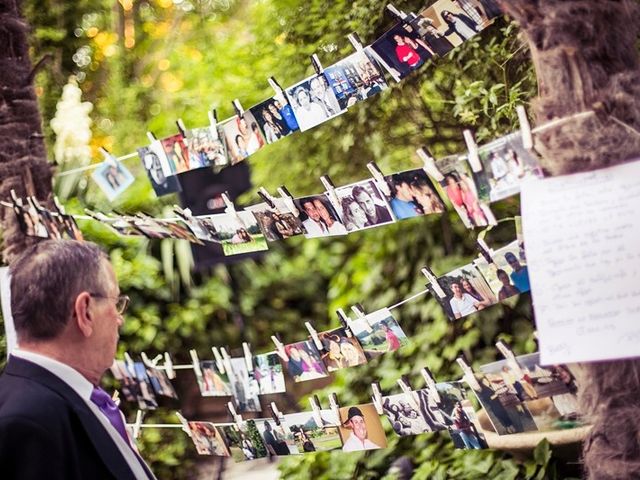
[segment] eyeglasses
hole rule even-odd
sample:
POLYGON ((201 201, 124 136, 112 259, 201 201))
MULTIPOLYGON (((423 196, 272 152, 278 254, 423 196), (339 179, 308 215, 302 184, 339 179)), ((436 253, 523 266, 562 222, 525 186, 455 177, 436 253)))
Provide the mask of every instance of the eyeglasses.
POLYGON ((120 295, 116 297, 103 295, 97 293, 93 293, 89 293, 92 297, 99 298, 104 298, 109 299, 116 300, 116 309, 119 315, 123 315, 127 309, 130 302, 130 298, 126 295, 120 295))

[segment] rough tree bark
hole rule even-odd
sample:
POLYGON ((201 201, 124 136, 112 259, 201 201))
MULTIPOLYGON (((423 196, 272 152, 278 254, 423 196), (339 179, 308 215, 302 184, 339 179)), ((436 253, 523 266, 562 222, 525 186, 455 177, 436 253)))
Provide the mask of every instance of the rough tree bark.
MULTIPOLYGON (((10 190, 15 190, 17 196, 24 199, 28 195, 34 195, 42 205, 50 205, 52 188, 51 167, 48 162, 41 126, 41 118, 33 83, 35 73, 28 54, 28 26, 21 17, 17 0, 0 0, 0 200, 6 201, 10 200, 10 190)), ((2 227, 3 247, 3 260, 8 263, 29 244, 38 240, 33 238, 25 237, 20 230, 13 211, 0 206, 0 222, 2 227)))
MULTIPOLYGON (((539 95, 532 104, 538 124, 563 119, 536 137, 536 147, 542 155, 543 166, 552 175, 590 170, 616 164, 640 155, 640 74, 637 42, 640 29, 640 9, 636 0, 501 0, 502 9, 518 22, 530 48, 539 86, 539 95), (578 113, 590 111, 595 113, 573 116, 578 113)), ((610 362, 600 362, 581 365, 581 408, 594 426, 584 444, 583 454, 586 472, 589 478, 599 480, 640 478, 640 359, 610 362)))

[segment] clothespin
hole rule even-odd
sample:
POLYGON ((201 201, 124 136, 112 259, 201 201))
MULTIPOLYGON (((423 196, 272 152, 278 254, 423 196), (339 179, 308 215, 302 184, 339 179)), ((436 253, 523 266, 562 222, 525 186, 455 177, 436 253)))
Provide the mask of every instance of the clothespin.
POLYGON ((320 351, 324 350, 324 346, 320 339, 319 338, 318 333, 315 329, 308 320, 305 324, 305 325, 317 349, 320 351))
POLYGON ((384 177, 381 171, 374 161, 367 163, 367 168, 371 173, 379 189, 384 195, 389 196, 391 195, 390 189, 387 182, 384 177))
POLYGON ((192 436, 191 431, 189 427, 187 419, 179 412, 177 410, 175 413, 179 420, 182 425, 182 430, 190 437, 192 436))
POLYGON ((378 414, 382 415, 384 412, 382 404, 382 396, 380 388, 379 382, 371 382, 371 387, 373 394, 371 398, 375 408, 378 414))
POLYGON ((427 278, 431 286, 436 294, 440 298, 445 298, 448 297, 440 285, 437 278, 433 273, 428 267, 421 268, 421 273, 427 278))
POLYGON ((120 395, 118 390, 114 390, 114 392, 111 397, 113 402, 118 406, 120 405, 120 399, 119 397, 120 395))
POLYGON ((243 341, 242 345, 244 356, 244 357, 248 372, 252 372, 254 368, 253 361, 253 357, 250 348, 249 343, 243 341))
POLYGON ((484 240, 484 239, 479 236, 476 240, 478 248, 480 251, 480 255, 489 263, 495 263, 493 260, 493 251, 484 240))
POLYGON ((339 423, 342 423, 341 420, 340 416, 339 405, 336 394, 332 392, 329 396, 329 400, 331 409, 338 420, 339 423))
POLYGON ((58 214, 61 215, 65 215, 65 211, 64 207, 60 202, 57 196, 54 195, 53 198, 53 202, 58 214))
POLYGON ((298 217, 300 213, 295 204, 292 196, 286 187, 283 185, 277 189, 279 195, 280 195, 286 206, 289 210, 294 216, 298 217))
POLYGON ((233 372, 230 361, 231 361, 231 358, 227 351, 224 347, 220 347, 220 352, 222 356, 223 359, 223 363, 228 374, 234 373, 233 372))
POLYGON ((324 422, 323 422, 320 411, 320 403, 317 395, 314 395, 308 398, 312 409, 312 414, 316 423, 318 427, 322 427, 324 422))
POLYGON ((133 376, 135 372, 134 363, 134 362, 132 358, 127 352, 124 353, 126 367, 133 376))
POLYGON ((170 355, 168 352, 164 352, 164 369, 169 379, 174 379, 176 378, 176 374, 174 369, 173 368, 173 363, 170 355))
POLYGON ((369 332, 372 332, 373 330, 361 304, 358 303, 358 304, 351 306, 351 310, 354 312, 358 319, 360 319, 364 320, 365 329, 369 332))
POLYGON ((116 158, 116 157, 111 154, 105 147, 101 146, 99 150, 103 157, 103 161, 108 164, 112 166, 116 166, 117 168, 118 162, 116 158))
POLYGON ((408 378, 406 375, 402 375, 402 377, 396 381, 398 385, 399 385, 405 395, 406 399, 411 405, 414 409, 419 410, 420 408, 419 401, 417 397, 417 393, 413 390, 411 386, 408 378))
POLYGON ((154 359, 149 359, 145 352, 141 352, 141 358, 144 364, 150 368, 154 368, 157 369, 157 363, 162 357, 161 355, 157 355, 154 359))
POLYGON ((481 388, 476 378, 472 369, 471 368, 462 357, 457 357, 456 361, 464 372, 463 376, 463 380, 473 388, 479 389, 481 388))
POLYGON ((399 21, 404 21, 407 16, 407 14, 403 11, 396 8, 396 7, 391 4, 387 4, 386 7, 388 15, 389 14, 399 21))
POLYGON ((179 131, 183 137, 185 137, 187 132, 187 128, 186 128, 184 123, 182 119, 180 118, 179 117, 176 121, 176 124, 179 131))
POLYGON ((520 126, 521 133, 522 137, 523 148, 527 150, 533 150, 533 139, 530 122, 529 122, 526 110, 523 105, 516 106, 516 110, 520 126))
POLYGON ((235 407, 231 401, 230 400, 227 404, 227 409, 231 416, 234 422, 238 428, 242 428, 241 427, 243 423, 243 419, 241 415, 237 413, 235 407))
POLYGON ((158 140, 154 133, 150 131, 147 131, 147 136, 150 143, 154 143, 158 141, 158 140))
POLYGON ((339 212, 341 208, 340 206, 340 202, 335 191, 335 186, 328 175, 322 175, 320 179, 328 194, 331 202, 339 212))
POLYGON ((212 352, 214 356, 216 363, 216 365, 220 373, 223 374, 227 371, 226 370, 223 359, 217 347, 212 347, 212 352))
POLYGON ((474 173, 475 172, 479 172, 483 170, 482 164, 481 164, 478 152, 478 147, 475 141, 473 134, 470 130, 466 129, 463 132, 464 139, 467 147, 468 153, 468 161, 474 173))
POLYGON ((277 81, 274 76, 270 76, 267 80, 272 89, 274 90, 276 94, 282 94, 283 90, 279 83, 277 81))
POLYGON ((189 353, 191 357, 194 371, 198 377, 202 377, 203 374, 200 365, 200 361, 199 361, 197 353, 195 349, 190 349, 189 353))
POLYGON ((283 360, 288 361, 288 356, 286 353, 284 346, 276 335, 271 335, 271 339, 275 345, 278 354, 283 360))
POLYGON ((271 209, 275 210, 276 208, 275 202, 274 202, 273 198, 265 188, 261 186, 258 190, 257 193, 262 199, 271 209))
POLYGON ((363 45, 357 33, 353 32, 353 33, 347 35, 348 40, 349 40, 353 47, 358 52, 363 50, 363 45))
POLYGON ((225 213, 228 214, 235 216, 236 219, 241 223, 243 223, 240 217, 237 212, 233 203, 230 199, 227 193, 228 192, 222 192, 221 196, 225 204, 225 213))
POLYGON ((425 147, 421 147, 415 151, 423 162, 423 170, 437 182, 441 182, 444 180, 444 176, 439 170, 436 166, 435 160, 431 155, 429 151, 425 147))
POLYGON ((137 439, 139 436, 141 428, 143 417, 143 413, 141 410, 137 410, 135 423, 132 426, 132 433, 133 439, 137 439))
POLYGON ((342 308, 338 308, 336 312, 339 318, 339 320, 347 336, 347 337, 351 338, 353 337, 353 333, 349 325, 350 319, 346 314, 342 308))
POLYGON ((277 407, 276 403, 272 401, 269 406, 270 411, 273 419, 277 426, 281 424, 281 418, 283 418, 282 414, 277 407))
POLYGON ((515 355, 511 349, 501 341, 497 341, 495 344, 497 348, 500 352, 505 358, 505 359, 513 361, 517 363, 515 355))
POLYGON ((426 367, 421 370, 421 373, 425 381, 426 387, 429 395, 432 395, 438 404, 441 399, 436 387, 436 383, 430 370, 426 367))
POLYGON ((210 124, 210 130, 215 137, 215 139, 219 139, 219 135, 217 127, 218 121, 216 109, 213 109, 208 112, 208 116, 210 124))
POLYGON ((314 52, 310 57, 312 64, 317 75, 322 75, 324 71, 324 70, 319 60, 318 56, 314 52))
POLYGON ((237 117, 243 117, 244 115, 244 110, 238 99, 234 99, 232 103, 237 117))

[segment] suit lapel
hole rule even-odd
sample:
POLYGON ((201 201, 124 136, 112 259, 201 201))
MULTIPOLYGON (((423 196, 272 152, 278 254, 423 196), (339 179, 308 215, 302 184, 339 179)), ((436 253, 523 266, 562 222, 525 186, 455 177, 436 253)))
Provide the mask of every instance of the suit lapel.
POLYGON ((15 357, 11 357, 5 369, 5 374, 23 377, 39 383, 54 391, 69 403, 79 419, 102 460, 116 479, 134 479, 135 477, 128 464, 114 443, 109 434, 84 401, 71 387, 49 371, 31 362, 15 357))

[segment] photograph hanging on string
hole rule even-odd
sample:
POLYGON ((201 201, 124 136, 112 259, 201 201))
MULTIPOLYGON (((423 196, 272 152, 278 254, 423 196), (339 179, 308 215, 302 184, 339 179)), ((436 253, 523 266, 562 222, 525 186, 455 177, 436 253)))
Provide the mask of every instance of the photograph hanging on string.
POLYGON ((250 111, 257 121, 267 144, 270 144, 299 130, 299 126, 292 107, 283 94, 278 94, 265 101, 250 108, 250 111))
POLYGON ((343 445, 338 426, 339 421, 335 414, 328 409, 318 411, 321 421, 320 425, 313 412, 304 412, 289 414, 285 414, 285 424, 292 433, 299 453, 309 453, 321 451, 328 451, 340 449, 343 445))
POLYGON ((352 367, 367 363, 363 349, 355 336, 348 337, 345 328, 340 327, 335 329, 318 333, 318 337, 323 345, 323 349, 321 352, 321 358, 330 373, 331 372, 344 368, 352 367))
POLYGON ((433 405, 429 407, 433 417, 445 425, 457 449, 483 449, 488 447, 472 404, 467 397, 466 390, 462 382, 455 382, 440 382, 435 385, 435 392, 429 392, 433 405))
POLYGON ((349 326, 361 345, 367 359, 371 360, 387 352, 394 351, 408 344, 409 340, 389 310, 385 308, 368 314, 363 318, 358 318, 349 322, 349 326))
POLYGON ((474 263, 500 301, 530 290, 530 285, 527 266, 523 248, 519 245, 516 239, 513 242, 491 253, 491 263, 481 255, 474 263))
POLYGON ((383 91, 388 88, 382 69, 373 55, 365 50, 361 50, 326 68, 323 73, 335 95, 341 108, 346 109, 383 91))
POLYGON ((405 393, 386 396, 382 397, 382 406, 384 413, 396 434, 400 436, 409 436, 429 432, 441 430, 445 428, 443 424, 437 422, 433 417, 429 409, 429 405, 427 395, 416 392, 413 399, 409 399, 405 393))
POLYGON ((110 370, 115 379, 120 382, 120 391, 127 402, 138 402, 138 398, 141 398, 140 388, 137 380, 133 372, 130 372, 125 362, 121 360, 114 360, 110 370))
MULTIPOLYGON (((383 225, 395 222, 394 218, 384 197, 373 180, 367 180, 340 187, 335 189, 335 193, 340 203, 340 208, 336 209, 346 228, 350 232, 354 232, 360 230, 383 225)), ((327 192, 327 198, 331 199, 327 192)))
POLYGON ((270 456, 282 456, 302 453, 298 450, 293 434, 285 424, 281 423, 277 424, 274 420, 268 419, 263 420, 256 420, 256 426, 261 435, 267 450, 270 456))
POLYGON ((238 211, 234 213, 214 215, 210 217, 218 237, 222 245, 223 251, 226 256, 257 251, 268 250, 267 242, 255 216, 251 212, 245 211, 238 211))
POLYGON ((306 238, 312 238, 339 235, 345 235, 348 233, 337 212, 328 198, 324 195, 315 195, 312 196, 295 199, 295 204, 300 214, 300 218, 306 238))
POLYGON ((449 50, 460 45, 474 36, 491 23, 487 17, 479 1, 471 0, 438 0, 436 3, 420 12, 418 16, 411 22, 427 44, 437 44, 444 53, 437 53, 441 56, 445 54, 447 45, 443 40, 447 41, 451 46, 449 50))
POLYGON ((416 169, 399 172, 385 177, 389 188, 389 195, 384 194, 396 219, 398 220, 436 213, 441 213, 445 211, 445 206, 430 179, 423 169, 416 169))
POLYGON ((227 457, 232 455, 225 443, 222 434, 214 424, 210 422, 190 421, 188 425, 191 437, 198 454, 203 455, 209 455, 227 457))
POLYGON ((480 202, 470 166, 464 157, 459 155, 453 155, 442 158, 436 161, 436 167, 444 177, 439 184, 456 211, 467 228, 482 227, 495 224, 496 220, 488 205, 484 202, 480 202))
POLYGON ((195 237, 203 241, 214 242, 219 241, 218 234, 213 223, 212 218, 214 216, 195 216, 187 215, 180 211, 176 211, 176 215, 186 224, 193 233, 195 237))
POLYGON ((433 57, 435 53, 427 43, 422 40, 415 29, 411 24, 404 22, 398 22, 370 45, 367 50, 374 52, 376 56, 387 69, 391 75, 398 81, 424 65, 426 61, 433 57))
POLYGON ((260 150, 266 143, 266 142, 261 132, 256 119, 250 111, 246 111, 241 117, 237 115, 226 120, 220 124, 221 129, 224 133, 227 152, 231 165, 234 165, 260 150))
POLYGON ((190 170, 190 163, 189 152, 184 141, 184 136, 181 134, 176 134, 160 140, 160 142, 170 165, 175 167, 174 172, 177 174, 185 172, 190 170))
POLYGON ((284 363, 288 373, 296 382, 306 381, 326 377, 328 374, 326 368, 322 362, 320 354, 312 341, 302 341, 286 345, 283 353, 279 353, 284 363))
POLYGON ((151 384, 156 395, 164 396, 170 398, 177 399, 178 397, 176 392, 167 374, 164 370, 148 367, 147 372, 151 384))
POLYGON ((300 131, 306 131, 322 123, 345 112, 341 107, 333 91, 328 84, 324 75, 313 75, 304 80, 286 89, 286 94, 294 112, 300 131))
POLYGON ((170 234, 170 238, 182 240, 186 240, 191 243, 202 245, 204 244, 194 233, 186 222, 184 222, 184 225, 179 221, 156 219, 157 223, 168 230, 169 230, 170 234))
POLYGON ((137 149, 138 154, 143 166, 146 171, 152 187, 157 197, 181 191, 181 186, 165 155, 159 142, 157 141, 148 146, 142 147, 137 149))
POLYGON ((149 376, 147 374, 146 366, 141 362, 134 362, 133 366, 135 377, 138 383, 139 387, 138 405, 141 410, 149 410, 156 409, 158 405, 149 376))
POLYGON ((286 239, 294 236, 303 234, 303 230, 302 221, 290 211, 286 205, 285 201, 280 198, 272 198, 276 208, 272 208, 266 203, 262 203, 247 207, 246 210, 252 212, 256 218, 267 241, 272 242, 286 239))
POLYGON ((438 277, 438 283, 440 287, 445 293, 445 297, 441 297, 430 284, 428 287, 445 312, 448 318, 453 321, 477 312, 497 303, 498 301, 492 290, 478 269, 472 263, 465 266, 454 270, 442 276, 438 277))
POLYGON ((253 370, 253 378, 258 382, 259 388, 259 393, 262 395, 267 394, 282 393, 286 391, 285 381, 282 364, 280 358, 276 352, 268 352, 270 353, 255 355, 253 358, 254 369, 253 370))
POLYGON ((96 169, 92 172, 92 178, 103 192, 109 201, 112 201, 125 191, 134 181, 134 177, 124 164, 113 158, 113 161, 105 161, 98 165, 96 169))
POLYGON ((230 451, 231 455, 235 462, 242 462, 267 457, 268 453, 254 420, 247 420, 242 422, 240 428, 235 424, 222 426, 220 427, 224 440, 230 451))
POLYGON ((343 440, 342 451, 347 452, 370 450, 384 448, 388 445, 385 432, 379 416, 373 404, 369 403, 340 408, 340 433, 343 440))
POLYGON ((231 381, 230 383, 228 372, 222 373, 218 367, 216 362, 212 360, 200 361, 200 369, 203 375, 199 375, 198 371, 194 370, 196 377, 197 383, 200 389, 201 395, 206 397, 213 396, 228 396, 232 395, 231 381))
POLYGON ((208 126, 187 130, 185 134, 184 142, 187 148, 189 155, 189 170, 210 167, 223 167, 229 164, 226 152, 226 148, 223 134, 217 127, 208 126))
POLYGON ((478 154, 483 168, 482 172, 474 173, 477 185, 487 183, 488 189, 478 189, 479 196, 482 201, 494 202, 519 193, 521 183, 530 178, 543 178, 543 173, 538 158, 535 153, 524 148, 521 133, 517 132, 503 137, 479 147, 478 154))
POLYGON ((253 376, 253 371, 249 374, 246 362, 244 357, 230 358, 231 371, 229 376, 232 390, 236 406, 237 413, 253 412, 257 412, 261 411, 261 406, 259 396, 260 387, 257 381, 253 376))

